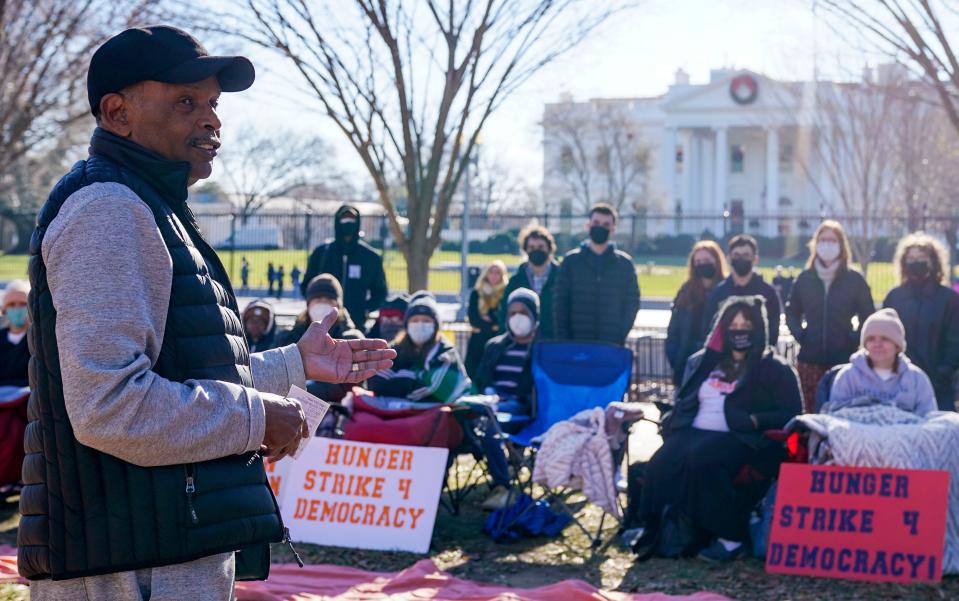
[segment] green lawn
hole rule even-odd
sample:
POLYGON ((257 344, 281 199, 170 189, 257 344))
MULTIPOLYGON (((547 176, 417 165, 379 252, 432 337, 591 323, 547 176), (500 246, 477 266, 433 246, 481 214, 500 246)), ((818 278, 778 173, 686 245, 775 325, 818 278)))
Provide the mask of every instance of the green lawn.
MULTIPOLYGON (((305 251, 283 250, 258 251, 222 251, 220 255, 234 282, 239 284, 241 258, 246 257, 251 267, 250 285, 254 287, 265 288, 267 284, 266 272, 268 263, 273 262, 275 266, 284 265, 287 275, 286 285, 289 286, 289 273, 295 265, 304 271, 309 253, 305 251)), ((685 278, 685 257, 640 257, 636 258, 638 276, 643 298, 672 298, 685 278)), ((431 259, 430 290, 439 293, 456 293, 460 288, 459 253, 454 251, 437 251, 431 259)), ((877 303, 881 302, 894 283, 893 270, 890 263, 872 263, 869 268, 868 279, 877 303)), ((387 251, 384 256, 384 265, 390 288, 394 290, 406 289, 407 270, 402 255, 397 251, 387 251)), ((0 255, 0 281, 26 277, 27 256, 23 255, 0 255)), ((496 259, 502 259, 509 267, 517 266, 523 259, 515 255, 495 255, 471 254, 469 264, 481 267, 496 259)), ((763 265, 760 269, 767 281, 772 279, 775 267, 763 265)), ((785 266, 801 269, 802 264, 785 262, 785 266)))

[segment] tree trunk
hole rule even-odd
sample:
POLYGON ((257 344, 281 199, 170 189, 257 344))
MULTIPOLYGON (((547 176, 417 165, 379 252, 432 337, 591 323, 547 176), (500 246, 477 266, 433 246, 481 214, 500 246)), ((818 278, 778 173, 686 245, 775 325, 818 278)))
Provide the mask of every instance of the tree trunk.
POLYGON ((409 241, 409 251, 404 254, 407 264, 407 269, 408 291, 411 293, 421 290, 427 290, 429 285, 428 281, 429 277, 429 261, 431 254, 428 247, 428 243, 425 237, 417 237, 409 241))

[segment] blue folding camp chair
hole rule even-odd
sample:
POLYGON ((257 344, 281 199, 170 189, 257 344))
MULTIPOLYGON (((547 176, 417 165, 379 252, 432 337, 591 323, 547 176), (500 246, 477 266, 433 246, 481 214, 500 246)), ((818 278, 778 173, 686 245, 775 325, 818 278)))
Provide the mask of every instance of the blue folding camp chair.
MULTIPOLYGON (((536 408, 534 419, 516 434, 504 436, 510 443, 511 457, 517 470, 517 494, 523 492, 532 493, 532 471, 534 466, 536 446, 532 440, 542 435, 553 425, 571 418, 581 411, 594 408, 606 408, 611 402, 623 400, 628 391, 633 363, 633 352, 625 347, 599 343, 559 342, 542 342, 534 345, 532 365, 536 408), (529 472, 529 477, 524 484, 519 475, 524 466, 529 472)), ((562 499, 566 491, 547 491, 544 495, 550 502, 566 511, 591 540, 593 546, 598 545, 606 515, 604 511, 597 533, 590 533, 562 499)), ((507 415, 496 415, 501 424, 512 419, 507 415)))

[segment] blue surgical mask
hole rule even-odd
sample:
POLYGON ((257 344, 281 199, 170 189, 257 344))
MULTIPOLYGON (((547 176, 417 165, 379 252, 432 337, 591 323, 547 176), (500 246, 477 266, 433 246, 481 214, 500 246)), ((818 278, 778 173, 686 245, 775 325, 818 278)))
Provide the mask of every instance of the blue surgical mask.
POLYGON ((12 307, 5 310, 4 313, 8 321, 13 328, 18 329, 22 328, 26 325, 28 313, 27 312, 27 307, 12 307))

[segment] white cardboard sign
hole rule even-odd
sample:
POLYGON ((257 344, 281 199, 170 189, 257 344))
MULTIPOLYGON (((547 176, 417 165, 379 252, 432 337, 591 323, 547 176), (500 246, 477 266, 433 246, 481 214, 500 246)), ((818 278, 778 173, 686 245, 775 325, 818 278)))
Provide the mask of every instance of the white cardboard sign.
POLYGON ((421 553, 428 551, 437 512, 442 482, 446 472, 447 449, 377 444, 316 437, 297 461, 282 460, 274 470, 279 470, 282 463, 290 463, 275 489, 281 492, 281 514, 293 540, 325 545, 377 550, 403 550, 421 553))

